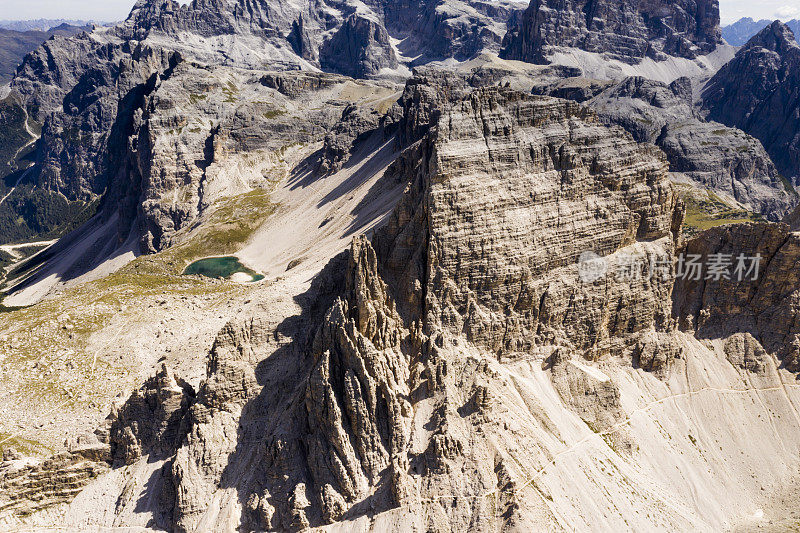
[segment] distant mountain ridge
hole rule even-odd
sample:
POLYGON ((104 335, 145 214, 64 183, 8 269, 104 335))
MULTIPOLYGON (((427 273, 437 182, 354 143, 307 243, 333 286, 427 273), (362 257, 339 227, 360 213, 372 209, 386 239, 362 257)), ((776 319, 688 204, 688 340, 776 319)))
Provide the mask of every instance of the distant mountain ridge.
MULTIPOLYGON (((722 27, 722 36, 728 43, 734 46, 743 46, 753 37, 773 22, 772 20, 764 19, 756 21, 749 17, 745 17, 732 24, 722 27)), ((796 37, 800 34, 800 20, 795 19, 785 23, 794 33, 796 37)))
POLYGON ((105 25, 105 22, 92 21, 72 19, 38 19, 34 20, 0 20, 0 29, 12 30, 20 32, 35 31, 46 32, 57 27, 65 25, 81 27, 91 25, 89 24, 105 25))
POLYGON ((9 82, 26 55, 36 49, 45 41, 55 35, 64 36, 72 36, 91 28, 85 25, 70 25, 65 22, 42 31, 34 30, 19 31, 0 27, 0 86, 9 82))

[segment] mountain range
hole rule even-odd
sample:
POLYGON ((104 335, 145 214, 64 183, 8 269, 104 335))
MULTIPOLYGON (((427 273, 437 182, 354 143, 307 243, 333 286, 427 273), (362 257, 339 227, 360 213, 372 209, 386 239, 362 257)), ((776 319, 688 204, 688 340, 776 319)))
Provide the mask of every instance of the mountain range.
MULTIPOLYGON (((722 27, 722 36, 728 43, 734 46, 742 46, 759 32, 771 24, 774 21, 765 19, 756 21, 749 17, 745 17, 732 24, 722 27)), ((800 20, 795 19, 785 23, 793 32, 796 36, 800 35, 800 20)))
POLYGON ((20 32, 35 31, 46 32, 56 27, 65 25, 79 27, 86 27, 92 25, 105 25, 106 23, 91 21, 60 19, 38 19, 36 20, 0 20, 0 28, 20 32))
POLYGON ((800 193, 800 48, 790 27, 778 20, 761 27, 739 47, 726 43, 716 0, 499 0, 139 0, 123 23, 50 37, 25 56, 0 95, 0 410, 0 530, 260 531, 790 531, 798 522, 800 466, 800 193))
POLYGON ((17 67, 28 53, 32 52, 48 39, 55 35, 64 36, 70 36, 90 29, 85 25, 77 26, 61 23, 43 30, 33 29, 17 30, 0 26, 0 85, 5 85, 12 79, 17 67))

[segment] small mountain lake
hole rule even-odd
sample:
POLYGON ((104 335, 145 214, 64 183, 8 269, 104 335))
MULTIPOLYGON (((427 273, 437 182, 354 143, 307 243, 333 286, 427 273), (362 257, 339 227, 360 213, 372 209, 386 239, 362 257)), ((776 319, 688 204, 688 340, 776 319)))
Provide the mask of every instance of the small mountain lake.
POLYGON ((220 257, 208 258, 196 261, 190 264, 184 272, 184 275, 197 275, 217 279, 229 279, 240 282, 255 282, 263 280, 264 276, 244 266, 237 257, 231 256, 226 257, 220 257))

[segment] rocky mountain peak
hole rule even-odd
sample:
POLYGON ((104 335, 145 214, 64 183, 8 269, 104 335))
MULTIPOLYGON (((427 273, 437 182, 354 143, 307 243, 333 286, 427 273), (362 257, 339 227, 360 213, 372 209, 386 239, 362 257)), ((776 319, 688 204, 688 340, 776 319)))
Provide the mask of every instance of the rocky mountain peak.
POLYGON ((786 53, 790 49, 800 47, 797 42, 794 34, 790 27, 777 19, 749 40, 743 48, 744 51, 758 47, 782 54, 786 53))
POLYGON ((793 33, 789 27, 780 21, 776 21, 752 38, 708 83, 703 92, 704 107, 708 110, 710 118, 726 125, 738 127, 761 141, 777 167, 786 178, 800 176, 800 94, 800 46, 795 42, 793 33))
POLYGON ((525 6, 518 0, 489 1, 484 0, 424 0, 419 2, 378 0, 355 2, 330 0, 278 1, 252 0, 203 0, 184 4, 171 0, 163 1, 139 0, 125 23, 115 30, 121 38, 141 41, 149 38, 172 47, 185 48, 187 54, 207 62, 221 62, 247 68, 261 68, 266 64, 285 70, 313 67, 358 77, 374 76, 384 68, 395 69, 399 62, 416 63, 453 58, 464 60, 486 51, 498 51, 508 22, 525 6), (183 33, 187 40, 175 42, 174 35, 183 33), (210 42, 209 38, 227 43, 223 52, 219 42, 210 42))
POLYGON ((635 64, 648 57, 658 60, 673 56, 692 59, 712 51, 721 43, 720 17, 718 0, 625 0, 621 2, 612 0, 533 0, 523 16, 520 25, 505 37, 503 54, 506 58, 538 63, 545 62, 546 57, 559 49, 574 48, 603 55, 626 63, 635 64))

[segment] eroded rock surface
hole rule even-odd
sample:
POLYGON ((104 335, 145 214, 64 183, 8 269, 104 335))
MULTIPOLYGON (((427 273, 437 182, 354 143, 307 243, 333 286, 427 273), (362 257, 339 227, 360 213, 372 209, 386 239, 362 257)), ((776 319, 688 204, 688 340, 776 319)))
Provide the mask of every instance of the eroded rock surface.
MULTIPOLYGON (((203 103, 205 69, 227 68, 247 78, 246 72, 324 70, 360 78, 386 75, 397 78, 409 75, 408 65, 438 60, 466 60, 485 51, 497 51, 507 24, 519 6, 512 1, 454 0, 416 3, 379 1, 355 4, 344 2, 278 2, 222 1, 187 3, 139 0, 124 23, 69 38, 57 36, 26 57, 9 89, 25 105, 35 128, 41 125, 42 134, 31 155, 36 163, 25 177, 29 188, 17 190, 0 214, 13 221, 24 214, 30 229, 25 234, 46 233, 54 225, 42 203, 61 211, 65 232, 71 222, 82 223, 98 210, 105 221, 119 215, 118 236, 107 240, 108 248, 81 261, 87 265, 128 244, 128 239, 140 240, 141 252, 152 252, 170 245, 173 233, 194 221, 213 200, 199 185, 214 149, 204 144, 225 144, 225 137, 236 139, 226 115, 237 112, 236 122, 249 117, 248 133, 260 139, 259 123, 277 111, 256 95, 252 95, 252 108, 233 110, 240 87, 230 86, 215 110, 210 99, 203 103), (163 119, 176 142, 170 154, 162 154, 159 123, 163 119), (202 117, 203 124, 191 125, 189 135, 181 124, 202 117), (152 169, 145 158, 152 149, 155 163, 152 169), (170 108, 177 116, 153 117, 160 112, 169 113, 170 108), (164 157, 176 158, 174 164, 163 161, 164 157), (164 194, 179 200, 164 202, 164 194), (155 99, 163 108, 152 108, 155 99), (164 171, 162 177, 148 175, 164 171), (220 127, 221 137, 212 133, 220 127)), ((299 126, 291 131, 292 143, 305 143, 325 136, 310 125, 330 109, 338 116, 344 107, 325 100, 303 106, 299 126)), ((281 138, 291 132, 283 128, 281 138)))
POLYGON ((320 156, 319 173, 323 175, 330 174, 339 170, 348 163, 353 152, 371 135, 378 135, 383 139, 387 139, 396 130, 398 115, 400 111, 396 106, 388 113, 382 116, 377 110, 354 105, 350 105, 344 110, 341 118, 325 136, 322 152, 320 156))
POLYGON ((636 64, 646 57, 662 60, 669 56, 692 58, 711 52, 721 41, 719 5, 716 0, 682 1, 656 0, 640 1, 573 0, 565 2, 553 0, 533 0, 523 15, 520 25, 511 31, 504 40, 503 57, 536 63, 546 62, 548 54, 559 48, 575 48, 604 55, 627 63, 636 64))
MULTIPOLYGON (((285 278, 259 288, 270 296, 221 330, 209 355, 206 374, 195 395, 165 370, 132 396, 111 422, 106 451, 118 467, 86 489, 63 512, 67 524, 92 505, 115 510, 89 520, 91 525, 156 525, 170 530, 301 530, 326 526, 380 531, 521 529, 618 530, 634 522, 644 530, 713 530, 742 513, 741 500, 759 492, 759 483, 781 484, 799 452, 791 413, 795 388, 780 385, 793 364, 796 250, 787 226, 772 224, 730 226, 707 232, 685 246, 700 255, 729 250, 764 253, 767 276, 748 284, 675 281, 674 259, 681 244, 682 207, 670 185, 667 160, 654 145, 639 144, 620 127, 605 125, 592 110, 575 103, 487 85, 479 78, 422 69, 407 85, 399 102, 398 142, 405 149, 386 172, 385 180, 407 184, 400 204, 371 238, 355 237, 348 251, 332 259, 301 296, 286 290, 285 278), (587 279, 581 257, 587 251, 606 266, 587 279), (756 428, 779 436, 752 448, 743 444, 756 428), (650 277, 631 260, 658 261, 664 268, 650 277), (701 509, 695 497, 695 485, 714 498, 701 509), (753 395, 779 393, 771 402, 756 402, 753 395)), ((330 76, 260 76, 278 94, 329 89, 330 76)))
MULTIPOLYGON (((224 330, 213 352, 209 375, 188 415, 189 437, 176 455, 173 472, 177 488, 176 517, 179 530, 195 530, 204 519, 209 499, 223 486, 233 486, 245 507, 242 519, 249 529, 301 529, 361 515, 360 501, 380 512, 446 491, 456 495, 456 506, 436 509, 443 516, 428 522, 484 528, 490 516, 480 495, 502 482, 493 471, 509 479, 517 476, 499 448, 491 459, 493 424, 477 428, 489 419, 498 385, 488 363, 457 357, 459 339, 492 355, 493 360, 510 361, 558 344, 568 353, 592 359, 609 355, 630 356, 643 331, 671 331, 668 298, 671 279, 629 287, 608 277, 594 284, 580 284, 577 263, 583 245, 612 256, 623 251, 672 255, 676 202, 667 178, 666 164, 655 149, 637 144, 623 132, 602 126, 591 112, 574 104, 495 88, 471 88, 463 79, 420 76, 410 83, 403 98, 404 116, 400 126, 411 145, 390 171, 407 179, 410 187, 387 227, 370 242, 362 238, 354 241, 347 258, 333 261, 315 290, 332 283, 344 288, 325 311, 307 311, 315 336, 283 345, 255 323, 224 330), (585 243, 575 238, 575 227, 585 227, 585 243), (585 205, 597 205, 588 219, 585 205), (486 143, 467 142, 478 134, 486 143), (253 371, 259 353, 267 356, 253 371), (222 439, 235 429, 237 439, 222 439), (500 219, 506 231, 496 233, 500 219), (505 214, 516 205, 513 219, 505 214)), ((575 410, 599 431, 619 421, 619 392, 603 379, 585 379, 583 370, 564 359, 557 382, 575 410), (588 392, 604 401, 600 407, 585 399, 588 392)), ((518 505, 511 499, 504 503, 513 518, 518 505)))
POLYGON ((485 51, 497 51, 506 29, 506 24, 524 4, 512 1, 490 2, 483 0, 425 0, 421 2, 374 0, 357 4, 336 1, 314 2, 249 2, 238 0, 229 5, 219 0, 196 5, 140 0, 124 25, 116 32, 125 39, 165 41, 164 36, 185 35, 197 45, 193 48, 176 42, 168 44, 204 60, 219 57, 210 40, 217 38, 232 44, 227 59, 241 66, 258 68, 261 59, 268 58, 276 69, 280 66, 286 68, 318 66, 343 74, 370 76, 377 74, 383 67, 394 68, 398 63, 398 52, 403 52, 405 62, 420 58, 423 62, 452 58, 463 60, 485 51), (391 43, 389 36, 404 42, 396 46, 391 43))
POLYGON ((383 69, 396 69, 399 65, 395 52, 390 42, 389 35, 385 28, 373 20, 354 14, 347 18, 342 26, 332 38, 326 42, 320 53, 320 61, 323 68, 354 77, 362 77, 375 76, 383 69))
MULTIPOLYGON (((115 144, 126 148, 114 154, 112 184, 105 200, 110 214, 118 212, 120 237, 125 238, 131 231, 140 236, 141 250, 152 252, 171 246, 176 233, 192 224, 219 199, 258 187, 269 188, 271 182, 281 179, 288 170, 282 160, 293 149, 323 139, 350 103, 344 99, 336 100, 348 82, 342 76, 311 74, 249 73, 221 68, 211 69, 182 61, 172 69, 169 77, 162 77, 144 97, 127 130, 120 132, 115 144), (330 98, 329 104, 312 110, 312 103, 320 98, 330 98), (248 162, 242 166, 236 159, 245 153, 248 162)), ((381 94, 383 87, 364 87, 363 92, 381 94)), ((361 111, 368 117, 372 109, 361 111)), ((349 144, 341 150, 349 151, 349 144)))
POLYGON ((724 194, 749 207, 769 220, 779 222, 798 204, 798 195, 777 169, 759 141, 739 129, 726 126, 718 122, 706 121, 694 106, 691 80, 682 77, 669 85, 636 76, 607 89, 589 101, 588 105, 596 111, 604 122, 621 126, 631 133, 637 141, 653 143, 663 150, 669 160, 671 172, 678 173, 700 187, 724 194))
POLYGON ((111 445, 112 460, 116 466, 129 465, 148 455, 155 459, 173 454, 183 437, 182 422, 187 410, 194 399, 194 390, 187 383, 179 383, 166 366, 162 366, 161 370, 128 398, 124 405, 112 412, 109 418, 110 425, 108 439, 111 445))
POLYGON ((794 371, 800 370, 800 332, 797 315, 800 281, 800 273, 796 267, 800 250, 800 238, 785 225, 760 223, 725 226, 710 230, 687 242, 684 252, 688 255, 699 255, 706 264, 715 257, 730 263, 730 273, 717 279, 703 274, 699 280, 691 276, 677 281, 675 289, 675 315, 680 318, 682 327, 693 330, 701 338, 717 339, 739 334, 748 334, 744 341, 735 340, 731 348, 739 364, 747 364, 748 353, 759 353, 748 346, 754 338, 768 351, 778 355, 786 366, 794 371), (758 257, 757 272, 750 258, 758 257), (739 348, 741 342, 747 343, 739 348))
POLYGON ((0 465, 0 513, 24 517, 60 504, 69 502, 91 481, 109 470, 108 446, 93 438, 85 437, 72 443, 68 450, 40 462, 27 460, 13 451, 6 453, 0 465))
MULTIPOLYGON (((575 104, 539 97, 527 97, 510 90, 482 87, 442 106, 429 139, 413 147, 401 163, 412 177, 417 196, 407 194, 384 233, 378 235, 376 245, 386 259, 387 275, 398 278, 401 305, 424 305, 425 311, 412 311, 411 320, 422 319, 452 333, 464 333, 469 341, 498 354, 524 352, 545 339, 551 342, 568 339, 577 350, 609 351, 632 320, 644 328, 668 323, 668 313, 659 307, 658 286, 640 291, 609 287, 601 297, 593 286, 581 286, 574 295, 579 255, 589 250, 605 257, 643 240, 642 247, 653 253, 670 253, 676 199, 666 178, 666 163, 658 151, 636 143, 621 131, 603 127, 592 112, 575 104), (603 328, 605 306, 625 310, 603 328), (463 218, 453 216, 454 205, 461 214, 469 208, 468 230, 458 228, 463 218), (491 228, 502 219, 505 231, 498 235, 491 228), (627 300, 635 294, 645 300, 627 300), (392 242, 405 243, 393 250, 392 242), (429 250, 425 256, 414 255, 429 250)), ((410 81, 404 101, 412 103, 407 114, 412 124, 424 121, 429 84, 410 81)))
POLYGON ((736 127, 761 140, 780 172, 790 180, 800 175, 800 62, 800 48, 791 30, 780 21, 776 21, 755 36, 737 53, 735 58, 721 69, 707 84, 703 93, 704 106, 712 119, 730 126, 736 127))

